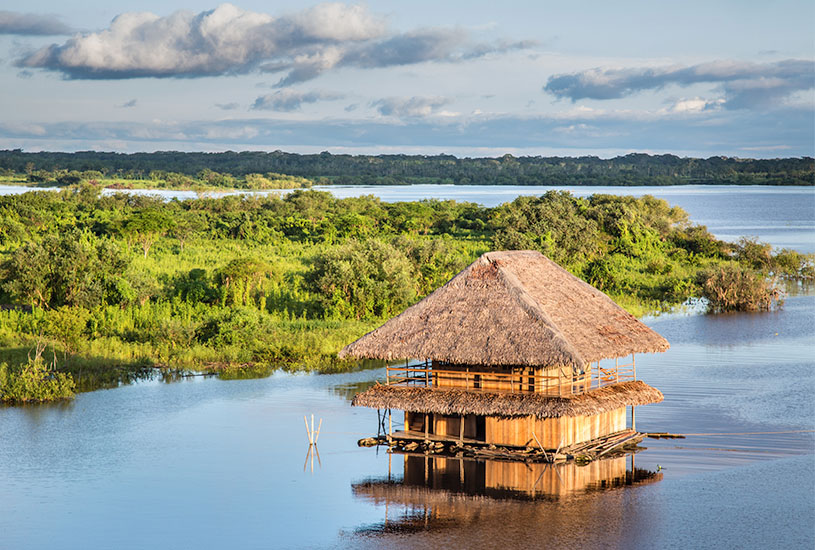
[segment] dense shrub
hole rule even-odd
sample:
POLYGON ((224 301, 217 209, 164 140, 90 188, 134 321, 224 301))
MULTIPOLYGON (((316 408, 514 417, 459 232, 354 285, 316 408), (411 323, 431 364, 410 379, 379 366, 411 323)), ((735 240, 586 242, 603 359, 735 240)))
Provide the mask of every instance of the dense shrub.
POLYGON ((0 401, 15 403, 38 402, 51 401, 73 397, 75 386, 74 382, 70 374, 52 371, 40 357, 26 362, 18 369, 12 369, 5 363, 0 364, 0 401))
POLYGON ((709 302, 711 310, 719 312, 736 311, 754 311, 769 310, 781 300, 780 291, 772 285, 767 282, 763 276, 736 264, 726 264, 700 274, 699 280, 703 295, 709 302))
POLYGON ((565 265, 574 265, 583 263, 595 257, 600 251, 599 227, 596 221, 585 216, 588 203, 583 199, 576 198, 566 191, 550 191, 540 197, 519 197, 512 202, 501 206, 495 210, 491 223, 496 232, 493 241, 495 249, 538 250, 556 262, 565 265))
POLYGON ((306 282, 310 290, 314 292, 327 317, 350 318, 386 317, 396 314, 406 307, 416 296, 415 282, 412 264, 402 252, 389 243, 376 239, 371 239, 364 241, 354 241, 330 250, 314 259, 311 270, 306 274, 306 282))
POLYGON ((16 301, 42 307, 75 306, 89 308, 106 304, 127 302, 133 288, 123 275, 130 262, 122 253, 119 245, 108 239, 99 239, 87 232, 73 230, 60 235, 48 234, 39 242, 29 242, 16 249, 0 266, 0 285, 16 301))

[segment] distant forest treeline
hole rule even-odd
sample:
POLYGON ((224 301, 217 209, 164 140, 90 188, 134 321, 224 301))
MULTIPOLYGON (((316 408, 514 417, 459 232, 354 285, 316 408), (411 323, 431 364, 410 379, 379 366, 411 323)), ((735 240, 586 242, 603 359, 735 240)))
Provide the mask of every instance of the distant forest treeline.
POLYGON ((0 174, 23 174, 41 170, 98 171, 109 176, 115 175, 135 179, 148 179, 151 172, 170 172, 195 175, 207 170, 239 177, 249 174, 274 173, 308 178, 322 184, 366 184, 393 185, 415 183, 495 185, 624 185, 738 184, 751 185, 815 185, 815 160, 811 157, 776 159, 746 159, 723 157, 699 158, 682 158, 672 155, 631 154, 610 159, 594 157, 517 157, 506 155, 496 158, 459 158, 449 155, 337 155, 326 153, 304 155, 279 151, 261 152, 184 153, 171 151, 148 153, 79 152, 75 153, 47 152, 28 153, 18 150, 0 150, 0 174))

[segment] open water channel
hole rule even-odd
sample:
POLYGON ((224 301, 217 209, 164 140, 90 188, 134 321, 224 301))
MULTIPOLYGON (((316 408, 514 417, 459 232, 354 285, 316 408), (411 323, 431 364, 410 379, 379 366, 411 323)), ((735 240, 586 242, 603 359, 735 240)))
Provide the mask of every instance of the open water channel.
MULTIPOLYGON (((336 375, 291 375, 278 372, 266 379, 229 381, 202 377, 167 384, 156 380, 81 395, 66 404, 0 408, 0 549, 102 548, 544 548, 811 548, 815 537, 815 309, 815 291, 793 285, 783 308, 777 312, 710 316, 682 312, 644 319, 672 344, 668 353, 637 356, 637 376, 664 392, 665 402, 636 408, 638 430, 692 434, 685 439, 644 441, 635 457, 597 462, 592 470, 571 465, 533 471, 525 491, 500 491, 471 464, 459 476, 435 475, 445 465, 356 446, 357 439, 377 432, 377 411, 350 407, 350 396, 385 376, 383 368, 336 375), (318 458, 309 459, 303 415, 322 419, 318 458)), ((766 192, 754 200, 733 189, 728 193, 696 191, 699 204, 689 208, 687 194, 666 197, 723 237, 729 225, 736 234, 757 235, 776 245, 811 251, 815 198, 812 189, 766 192), (753 210, 739 211, 746 202, 753 202, 753 210)), ((458 200, 487 201, 466 195, 458 200)))

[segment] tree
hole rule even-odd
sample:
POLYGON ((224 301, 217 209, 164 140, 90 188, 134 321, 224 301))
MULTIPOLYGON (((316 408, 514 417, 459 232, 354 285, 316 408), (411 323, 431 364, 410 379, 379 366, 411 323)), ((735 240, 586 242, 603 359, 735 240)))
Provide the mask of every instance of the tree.
POLYGON ((560 265, 575 265, 587 262, 598 254, 599 230, 597 222, 585 216, 587 206, 584 199, 576 198, 566 191, 550 191, 540 197, 519 197, 513 201, 496 209, 491 222, 496 231, 493 242, 496 249, 537 249, 560 265))
POLYGON ((142 249, 145 259, 150 249, 157 239, 165 234, 175 226, 174 222, 170 216, 166 211, 155 208, 148 208, 135 213, 124 222, 123 230, 126 235, 131 236, 138 242, 142 249))
POLYGON ((224 304, 231 302, 246 305, 250 302, 253 292, 259 285, 263 278, 265 278, 269 271, 268 265, 261 261, 249 258, 240 258, 232 261, 218 271, 216 278, 222 288, 222 300, 224 304))
POLYGON ((172 229, 172 234, 179 242, 182 253, 183 252, 185 244, 188 239, 196 234, 200 233, 207 229, 207 222, 203 213, 194 211, 185 211, 178 216, 172 229))
POLYGON ((369 239, 363 242, 352 241, 316 257, 306 279, 308 288, 316 294, 325 314, 329 316, 352 318, 379 317, 393 315, 403 309, 416 298, 415 280, 411 263, 405 255, 393 246, 377 239, 369 239))
POLYGON ((92 234, 74 229, 61 235, 46 235, 41 242, 30 242, 16 249, 4 263, 0 264, 0 280, 3 288, 13 299, 40 307, 78 306, 88 308, 111 303, 121 303, 129 292, 130 285, 123 275, 129 264, 116 244, 109 240, 96 238, 92 234))

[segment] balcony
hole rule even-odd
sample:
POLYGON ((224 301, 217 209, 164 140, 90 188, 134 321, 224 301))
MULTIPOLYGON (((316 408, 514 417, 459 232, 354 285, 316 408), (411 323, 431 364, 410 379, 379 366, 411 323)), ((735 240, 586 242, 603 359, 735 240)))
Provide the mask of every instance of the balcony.
POLYGON ((631 363, 621 364, 616 359, 613 364, 603 365, 599 362, 588 364, 582 374, 574 374, 571 368, 540 368, 518 367, 502 372, 479 367, 446 364, 438 362, 405 363, 405 366, 387 366, 386 371, 386 383, 390 385, 435 388, 453 388, 474 391, 539 394, 554 396, 579 395, 599 388, 624 382, 636 380, 635 356, 631 355, 631 363))

